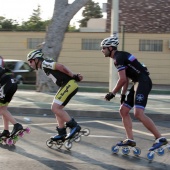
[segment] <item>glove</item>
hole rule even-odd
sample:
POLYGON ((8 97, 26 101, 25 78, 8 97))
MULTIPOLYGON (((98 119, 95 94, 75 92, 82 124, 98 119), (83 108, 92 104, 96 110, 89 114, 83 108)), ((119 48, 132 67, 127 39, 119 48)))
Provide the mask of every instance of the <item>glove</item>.
POLYGON ((110 93, 106 94, 105 98, 108 102, 109 101, 114 97, 116 96, 111 92, 108 92, 110 93))
POLYGON ((125 100, 126 96, 125 94, 121 94, 120 101, 121 105, 125 100))
POLYGON ((75 74, 74 76, 73 74, 73 79, 78 82, 80 82, 81 81, 78 75, 79 74, 75 74))

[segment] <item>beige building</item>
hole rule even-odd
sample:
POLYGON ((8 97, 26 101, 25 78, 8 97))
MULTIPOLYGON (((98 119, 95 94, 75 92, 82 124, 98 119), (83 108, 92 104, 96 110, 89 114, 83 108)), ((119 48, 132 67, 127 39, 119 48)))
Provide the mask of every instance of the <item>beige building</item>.
MULTIPOLYGON (((100 43, 103 38, 110 36, 110 33, 96 32, 81 32, 77 33, 66 33, 65 38, 63 43, 63 47, 59 58, 59 62, 63 63, 71 69, 76 73, 81 72, 84 76, 84 81, 95 82, 109 82, 109 58, 104 58, 103 54, 100 51, 100 43)), ((170 84, 170 34, 155 34, 125 33, 125 45, 124 49, 134 55, 143 63, 148 67, 154 84, 163 84, 167 85, 170 84)), ((27 53, 34 49, 36 45, 43 41, 45 36, 45 32, 0 32, 0 55, 7 59, 18 59, 26 61, 26 57, 27 53)), ((122 44, 122 35, 120 32, 119 37, 120 41, 119 50, 121 50, 122 44)))

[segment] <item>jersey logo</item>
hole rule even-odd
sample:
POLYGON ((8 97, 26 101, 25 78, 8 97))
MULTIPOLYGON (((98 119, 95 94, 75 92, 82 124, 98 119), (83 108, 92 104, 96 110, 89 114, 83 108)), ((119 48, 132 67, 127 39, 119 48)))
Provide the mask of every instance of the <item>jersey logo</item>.
POLYGON ((136 100, 140 102, 144 100, 144 95, 143 94, 139 94, 136 96, 136 100))
POLYGON ((5 97, 4 90, 5 85, 3 85, 0 89, 0 97, 1 99, 5 97))
POLYGON ((46 75, 50 78, 51 78, 54 83, 58 82, 57 81, 57 80, 52 74, 48 74, 50 75, 46 75))
POLYGON ((61 96, 57 98, 60 100, 61 100, 61 98, 65 95, 63 94, 68 93, 68 91, 71 86, 72 85, 67 85, 65 91, 59 95, 61 96))

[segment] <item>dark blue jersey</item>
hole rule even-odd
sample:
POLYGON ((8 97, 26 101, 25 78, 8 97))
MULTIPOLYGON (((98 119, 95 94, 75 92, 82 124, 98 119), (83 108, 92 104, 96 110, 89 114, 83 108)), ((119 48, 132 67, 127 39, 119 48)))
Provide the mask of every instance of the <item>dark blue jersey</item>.
POLYGON ((116 51, 114 55, 114 61, 115 67, 116 67, 118 71, 125 70, 126 74, 126 76, 132 80, 134 82, 138 81, 139 77, 141 74, 145 75, 149 75, 149 73, 146 67, 141 64, 133 55, 127 52, 123 51, 116 51))

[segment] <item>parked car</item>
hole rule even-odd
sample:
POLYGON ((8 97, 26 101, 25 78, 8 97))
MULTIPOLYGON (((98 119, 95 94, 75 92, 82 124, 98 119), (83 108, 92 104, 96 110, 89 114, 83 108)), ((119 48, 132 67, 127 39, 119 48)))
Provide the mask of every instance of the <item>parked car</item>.
POLYGON ((36 72, 31 68, 27 62, 21 60, 5 59, 4 60, 4 66, 9 69, 14 73, 14 77, 18 84, 35 84, 36 82, 36 72))

